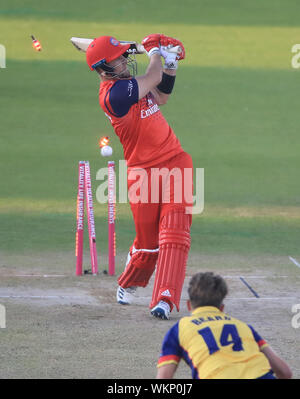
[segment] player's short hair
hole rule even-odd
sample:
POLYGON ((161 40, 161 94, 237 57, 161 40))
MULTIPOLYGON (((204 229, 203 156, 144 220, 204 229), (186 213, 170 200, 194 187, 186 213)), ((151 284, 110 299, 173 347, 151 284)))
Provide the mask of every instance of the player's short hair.
POLYGON ((213 306, 218 308, 222 305, 223 301, 226 296, 228 292, 228 288, 226 283, 224 279, 220 276, 216 275, 212 272, 201 272, 196 274, 191 278, 188 289, 189 299, 190 297, 191 304, 194 309, 201 306, 213 306))

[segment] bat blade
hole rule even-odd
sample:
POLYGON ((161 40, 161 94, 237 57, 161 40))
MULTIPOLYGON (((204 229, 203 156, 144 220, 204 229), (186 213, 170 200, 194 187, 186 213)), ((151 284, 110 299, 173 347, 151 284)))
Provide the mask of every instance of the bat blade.
POLYGON ((93 40, 94 39, 82 38, 76 37, 72 37, 70 40, 71 42, 79 51, 86 52, 87 49, 89 45, 93 40))
MULTIPOLYGON (((73 37, 70 40, 71 42, 79 51, 86 52, 88 47, 90 44, 94 39, 87 38, 73 37)), ((142 54, 146 53, 144 46, 134 41, 122 41, 121 39, 120 44, 125 45, 130 44, 130 48, 127 50, 129 53, 142 54)), ((168 48, 169 47, 164 47, 165 50, 173 53, 177 53, 181 51, 181 49, 178 45, 174 47, 168 48)))
POLYGON ((130 53, 141 54, 146 53, 146 51, 142 45, 134 41, 120 41, 121 44, 124 45, 130 44, 130 47, 127 51, 130 53))
MULTIPOLYGON (((88 38, 72 37, 70 40, 71 42, 79 51, 86 52, 88 47, 93 40, 93 39, 88 38)), ((121 39, 120 44, 125 45, 130 44, 130 48, 128 50, 129 54, 130 53, 142 54, 146 52, 143 46, 140 44, 134 41, 122 41, 121 39)))

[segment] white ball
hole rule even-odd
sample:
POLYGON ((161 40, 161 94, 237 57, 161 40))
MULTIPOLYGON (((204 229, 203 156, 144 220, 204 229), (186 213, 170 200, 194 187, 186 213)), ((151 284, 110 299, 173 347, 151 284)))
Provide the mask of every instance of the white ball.
POLYGON ((108 157, 112 155, 113 151, 111 147, 109 146, 105 146, 101 148, 101 155, 104 157, 108 157))

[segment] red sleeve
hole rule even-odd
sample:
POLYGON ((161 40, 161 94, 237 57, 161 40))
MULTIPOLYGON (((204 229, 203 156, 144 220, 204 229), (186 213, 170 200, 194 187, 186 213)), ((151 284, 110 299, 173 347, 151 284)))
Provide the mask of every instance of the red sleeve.
POLYGON ((267 345, 267 343, 254 329, 251 325, 249 325, 247 326, 251 329, 253 336, 259 347, 260 348, 264 347, 263 346, 267 345))

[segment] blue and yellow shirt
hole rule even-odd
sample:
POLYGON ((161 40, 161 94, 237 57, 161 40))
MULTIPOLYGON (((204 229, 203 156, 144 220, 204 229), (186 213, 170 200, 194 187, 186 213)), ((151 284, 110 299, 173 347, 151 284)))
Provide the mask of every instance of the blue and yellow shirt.
POLYGON ((199 307, 194 310, 190 316, 181 319, 167 332, 162 345, 162 351, 158 363, 158 367, 171 363, 179 364, 180 359, 184 359, 191 369, 193 378, 198 379, 256 379, 270 372, 270 365, 264 354, 260 352, 261 348, 267 345, 266 343, 251 326, 224 313, 215 307, 206 306, 208 307, 199 307))

